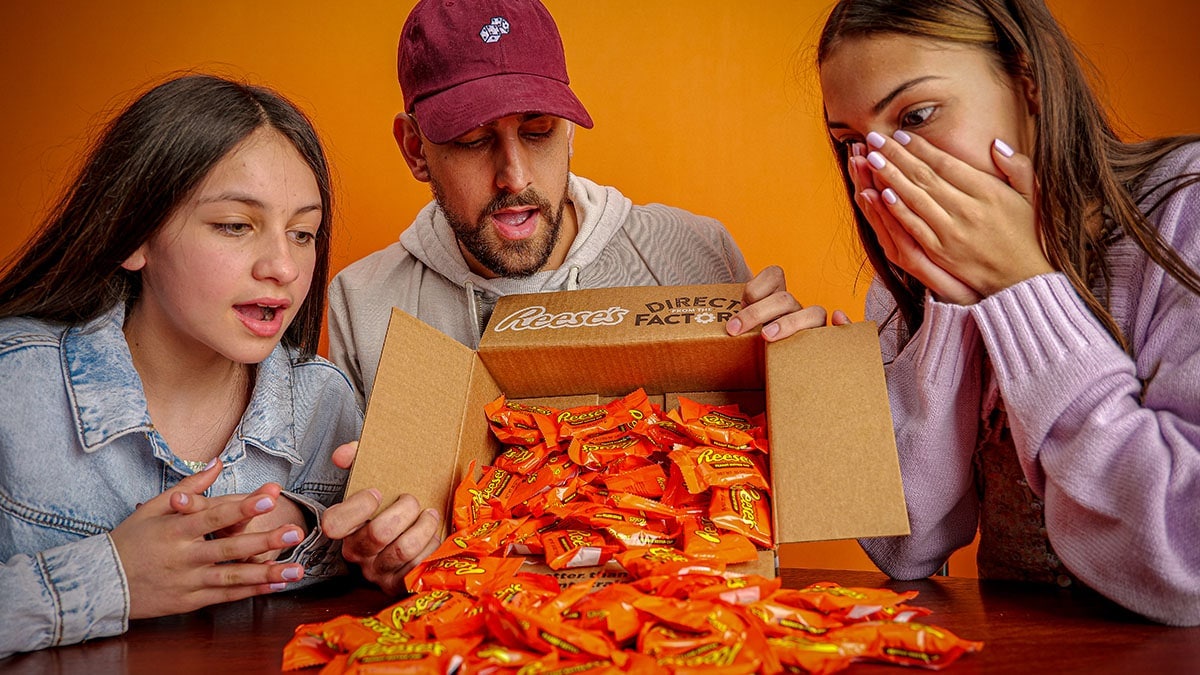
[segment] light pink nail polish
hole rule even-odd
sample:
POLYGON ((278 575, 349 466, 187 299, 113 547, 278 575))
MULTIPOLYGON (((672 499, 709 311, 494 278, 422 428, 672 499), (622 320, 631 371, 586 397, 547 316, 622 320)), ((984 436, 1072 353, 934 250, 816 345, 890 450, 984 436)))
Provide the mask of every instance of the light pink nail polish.
POLYGON ((270 590, 278 592, 286 589, 287 583, 277 582, 269 584, 270 590))
POLYGON ((282 538, 285 544, 292 545, 299 543, 302 539, 301 533, 294 530, 290 530, 284 533, 282 538))
POLYGON ((998 138, 994 140, 994 146, 1004 157, 1012 157, 1015 151, 1003 141, 998 138))
POLYGON ((902 130, 896 130, 893 134, 893 138, 899 143, 904 146, 908 145, 911 140, 911 136, 906 132, 902 130))
POLYGON ((282 577, 288 581, 296 581, 302 577, 302 572, 299 568, 289 567, 282 572, 282 577))
POLYGON ((873 131, 868 133, 866 140, 869 145, 874 148, 879 148, 883 146, 886 141, 885 136, 873 131))
POLYGON ((885 202, 889 204, 896 204, 898 200, 896 193, 890 188, 887 188, 882 191, 881 195, 885 202))
POLYGON ((270 510, 273 505, 273 500, 269 497, 263 497, 255 503, 255 507, 256 511, 260 512, 264 512, 270 510))
POLYGON ((873 151, 867 155, 867 161, 876 169, 883 169, 886 165, 886 161, 883 156, 883 155, 878 152, 873 151))

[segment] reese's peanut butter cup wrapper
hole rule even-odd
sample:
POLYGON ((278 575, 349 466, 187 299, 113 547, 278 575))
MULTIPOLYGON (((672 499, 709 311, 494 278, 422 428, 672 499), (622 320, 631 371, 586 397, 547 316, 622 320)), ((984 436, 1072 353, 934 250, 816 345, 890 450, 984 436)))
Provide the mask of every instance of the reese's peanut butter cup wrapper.
POLYGON ((602 635, 583 630, 560 620, 553 612, 545 615, 537 611, 503 603, 494 597, 486 597, 482 600, 487 624, 491 635, 500 643, 520 648, 531 648, 538 652, 558 654, 560 659, 574 660, 607 659, 618 665, 623 665, 629 657, 602 635))
POLYGON ((695 444, 728 449, 768 451, 765 441, 766 434, 760 420, 753 419, 741 412, 737 405, 715 405, 701 404, 681 396, 678 408, 667 415, 679 423, 684 433, 694 440, 695 444))
POLYGON ((544 554, 544 549, 541 542, 541 536, 546 532, 557 528, 560 521, 558 517, 551 514, 541 516, 533 516, 523 519, 522 523, 512 535, 510 553, 515 555, 534 556, 544 554))
POLYGON ((400 643, 378 642, 360 646, 348 655, 344 672, 348 675, 356 674, 421 675, 453 672, 463 662, 463 656, 475 647, 480 641, 480 637, 439 640, 414 640, 400 643))
POLYGON ((600 488, 593 485, 587 485, 580 488, 579 492, 582 496, 590 501, 627 512, 639 512, 643 514, 652 514, 662 519, 672 521, 676 520, 680 512, 675 508, 658 500, 632 493, 600 488))
POLYGON ((819 612, 780 603, 768 598, 748 604, 746 608, 749 614, 759 620, 765 634, 769 636, 787 636, 808 635, 812 640, 817 640, 831 629, 841 627, 843 622, 835 618, 819 612))
POLYGON ((708 516, 689 515, 679 519, 684 552, 691 556, 702 559, 722 561, 729 564, 735 564, 757 560, 758 549, 745 535, 725 529, 718 528, 708 516))
POLYGON ((692 592, 689 597, 693 599, 705 599, 718 600, 726 605, 748 605, 761 600, 770 596, 780 588, 782 581, 778 578, 766 578, 759 575, 736 575, 731 574, 720 577, 720 582, 715 582, 692 592))
POLYGON ((645 436, 630 430, 621 429, 592 435, 572 437, 566 453, 574 463, 591 470, 600 470, 629 456, 648 457, 659 449, 645 436))
POLYGON ((299 624, 294 631, 294 635, 284 647, 282 667, 284 671, 295 670, 325 664, 331 661, 339 652, 328 644, 321 633, 322 623, 299 624))
POLYGON ((509 499, 514 488, 515 474, 496 467, 486 467, 478 480, 474 479, 476 464, 471 462, 465 476, 456 488, 454 493, 452 522, 457 531, 473 526, 481 520, 493 520, 507 517, 508 513, 497 505, 509 499))
POLYGON ((614 465, 619 471, 611 473, 605 472, 600 478, 606 489, 614 493, 631 494, 646 498, 654 499, 662 496, 666 485, 666 473, 661 465, 646 458, 632 457, 627 457, 614 465), (633 468, 628 465, 637 463, 633 468))
POLYGON ((489 640, 481 644, 465 656, 462 668, 463 674, 480 675, 507 675, 521 673, 536 673, 540 675, 551 671, 558 666, 557 654, 545 654, 529 649, 510 646, 489 640))
POLYGON ((558 424, 559 438, 586 437, 620 428, 635 429, 643 426, 642 421, 651 415, 652 411, 644 390, 639 388, 622 398, 614 400, 602 406, 580 406, 560 411, 555 420, 558 424))
POLYGON ((610 559, 617 548, 608 544, 600 533, 587 529, 568 528, 550 531, 542 535, 542 543, 546 564, 554 570, 602 565, 610 559))
POLYGON ((411 593, 437 588, 461 591, 476 596, 480 594, 483 587, 500 579, 507 579, 517 573, 523 563, 522 558, 510 557, 489 557, 468 553, 463 553, 440 558, 431 556, 411 570, 405 577, 405 585, 411 593))
POLYGON ((880 612, 886 608, 894 608, 917 596, 917 591, 896 592, 888 589, 874 588, 845 587, 832 582, 818 582, 801 589, 786 589, 779 592, 774 599, 779 602, 798 607, 804 607, 849 621, 861 621, 880 612))
POLYGON ((767 472, 761 456, 737 450, 730 450, 707 446, 699 446, 692 448, 676 450, 668 454, 669 459, 679 468, 688 491, 692 493, 699 493, 715 487, 732 487, 738 485, 752 485, 765 491, 770 488, 766 479, 767 472))
POLYGON ((641 548, 632 548, 616 556, 617 562, 635 579, 664 576, 677 576, 692 572, 716 575, 724 571, 725 565, 722 561, 704 560, 687 554, 672 546, 650 546, 641 548))
POLYGON ((623 644, 637 636, 643 622, 633 603, 641 593, 626 584, 614 583, 599 589, 576 602, 571 608, 571 612, 563 616, 575 621, 579 627, 586 630, 603 631, 617 644, 623 644))
POLYGON ((774 549, 772 536, 770 503, 767 493, 756 486, 750 485, 742 485, 730 488, 712 488, 712 500, 709 511, 709 519, 718 527, 744 535, 757 545, 765 549, 774 549))
POLYGON ((415 637, 427 638, 435 635, 431 627, 435 624, 450 623, 466 619, 474 608, 476 602, 464 593, 440 589, 433 589, 411 594, 407 597, 389 606, 375 615, 377 620, 415 637))
POLYGON ((439 550, 445 549, 452 553, 469 552, 485 555, 505 555, 508 551, 509 542, 524 522, 525 518, 505 518, 492 520, 482 520, 471 526, 458 530, 444 541, 439 550))
POLYGON ((960 638, 949 630, 913 622, 900 623, 892 622, 864 622, 830 631, 826 637, 850 649, 861 650, 863 659, 938 670, 949 665, 966 653, 978 651, 983 648, 983 643, 960 638))
POLYGON ((497 439, 506 444, 533 446, 543 442, 554 444, 558 442, 558 424, 554 421, 559 411, 548 407, 509 401, 502 395, 485 406, 485 414, 490 423, 490 428, 497 439))
POLYGON ((841 645, 796 635, 768 636, 767 641, 770 648, 778 657, 781 663, 788 672, 801 672, 816 675, 828 675, 844 670, 852 664, 854 657, 846 653, 841 645))
POLYGON ((539 443, 531 446, 510 445, 495 459, 493 466, 518 475, 526 475, 536 470, 542 465, 557 446, 552 446, 545 443, 539 443))

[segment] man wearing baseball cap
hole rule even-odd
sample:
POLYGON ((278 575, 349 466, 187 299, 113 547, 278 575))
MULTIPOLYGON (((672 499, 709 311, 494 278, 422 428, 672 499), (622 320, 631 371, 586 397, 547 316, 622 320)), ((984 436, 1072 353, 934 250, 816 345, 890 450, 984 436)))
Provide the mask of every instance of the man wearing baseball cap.
MULTIPOLYGON (((553 18, 537 0, 420 0, 409 15, 400 35, 397 70, 406 108, 394 121, 394 135, 415 179, 429 183, 434 197, 395 243, 351 265, 336 276, 329 289, 330 357, 346 371, 364 403, 373 385, 393 305, 474 348, 498 298, 507 294, 640 285, 676 285, 747 282, 743 308, 727 325, 734 335, 759 326, 770 341, 826 322, 821 307, 804 308, 786 291, 782 270, 771 266, 754 278, 728 232, 717 221, 664 205, 637 206, 615 189, 572 174, 569 169, 575 127, 592 128, 592 118, 570 88, 562 42, 553 18)), ((363 491, 327 511, 326 531, 371 530, 342 546, 348 560, 361 564, 367 577, 387 589, 397 589, 397 579, 436 545, 437 513, 403 498, 364 528, 378 504, 363 491)))

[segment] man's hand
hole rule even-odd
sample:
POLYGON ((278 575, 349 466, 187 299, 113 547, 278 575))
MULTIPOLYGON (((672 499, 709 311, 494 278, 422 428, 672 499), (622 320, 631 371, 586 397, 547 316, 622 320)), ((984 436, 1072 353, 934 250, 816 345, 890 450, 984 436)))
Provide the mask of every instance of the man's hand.
MULTIPOLYGON (((404 494, 374 517, 382 502, 382 495, 377 489, 369 488, 349 496, 340 503, 326 509, 321 520, 323 532, 331 539, 342 540, 342 554, 347 561, 359 565, 365 578, 379 586, 387 593, 395 595, 405 592, 404 575, 435 550, 440 543, 441 516, 436 509, 424 509, 412 495, 404 494)), ((356 442, 340 446, 333 454, 334 464, 347 470, 352 466, 357 450, 356 442)))

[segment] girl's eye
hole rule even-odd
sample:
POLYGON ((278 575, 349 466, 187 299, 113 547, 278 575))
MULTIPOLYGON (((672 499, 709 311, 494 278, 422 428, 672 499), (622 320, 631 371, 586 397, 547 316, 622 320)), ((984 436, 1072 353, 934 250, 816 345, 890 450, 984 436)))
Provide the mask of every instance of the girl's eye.
POLYGON ((316 237, 316 233, 298 230, 290 233, 295 243, 302 245, 308 245, 314 242, 316 237))
POLYGON ((919 126, 927 121, 931 116, 935 109, 933 105, 906 112, 901 118, 901 126, 906 128, 919 126))
POLYGON ((214 227, 221 232, 230 235, 240 235, 246 233, 250 228, 250 224, 237 222, 238 223, 215 223, 214 227))

